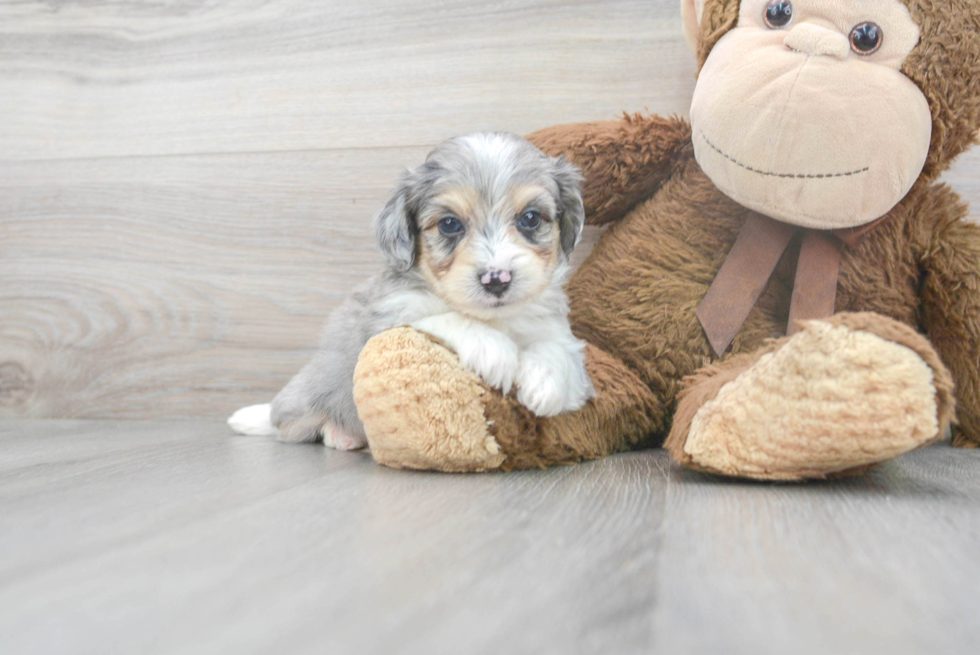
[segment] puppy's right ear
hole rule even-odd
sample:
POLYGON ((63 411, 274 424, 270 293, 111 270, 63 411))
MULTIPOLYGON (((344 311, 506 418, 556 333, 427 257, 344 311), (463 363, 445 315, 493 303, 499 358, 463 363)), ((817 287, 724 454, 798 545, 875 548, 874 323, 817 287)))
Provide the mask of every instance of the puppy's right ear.
POLYGON ((385 206, 374 218, 374 226, 377 243, 389 265, 399 272, 405 272, 411 269, 415 262, 417 226, 415 218, 410 208, 410 203, 413 186, 411 172, 406 172, 389 198, 385 206))

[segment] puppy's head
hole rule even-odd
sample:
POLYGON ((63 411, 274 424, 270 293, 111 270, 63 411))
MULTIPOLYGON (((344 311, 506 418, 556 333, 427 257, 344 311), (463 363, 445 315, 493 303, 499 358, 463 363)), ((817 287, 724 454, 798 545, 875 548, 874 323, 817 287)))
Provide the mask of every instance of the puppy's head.
POLYGON ((562 158, 548 157, 524 139, 511 134, 481 133, 448 140, 433 150, 421 166, 405 174, 376 221, 377 240, 390 265, 402 272, 416 266, 437 294, 458 311, 484 318, 537 296, 555 282, 581 236, 584 223, 584 210, 579 185, 581 178, 577 168, 562 158))

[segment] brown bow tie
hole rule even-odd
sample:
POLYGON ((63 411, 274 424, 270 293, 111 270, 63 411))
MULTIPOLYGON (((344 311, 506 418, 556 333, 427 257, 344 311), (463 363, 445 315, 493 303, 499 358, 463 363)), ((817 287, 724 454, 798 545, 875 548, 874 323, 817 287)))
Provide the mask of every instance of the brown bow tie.
POLYGON ((728 256, 696 312, 716 356, 720 356, 728 347, 741 328, 765 287, 771 275, 793 236, 800 231, 804 233, 795 277, 789 317, 788 334, 794 334, 800 320, 824 318, 834 313, 842 245, 854 247, 885 218, 863 226, 844 230, 824 231, 801 228, 777 221, 755 212, 751 212, 728 256))

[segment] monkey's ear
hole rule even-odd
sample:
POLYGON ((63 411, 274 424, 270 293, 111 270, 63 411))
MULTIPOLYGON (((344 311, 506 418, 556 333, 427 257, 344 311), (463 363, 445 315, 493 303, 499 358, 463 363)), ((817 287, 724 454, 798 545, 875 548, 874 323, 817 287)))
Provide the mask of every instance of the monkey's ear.
POLYGON ((415 176, 410 171, 405 173, 399 183, 391 194, 385 206, 374 218, 374 227, 377 244, 389 265, 399 272, 406 272, 414 265, 417 228, 415 219, 409 207, 414 185, 413 181, 415 176))
POLYGON ((698 53, 700 26, 705 4, 707 0, 681 0, 681 12, 685 39, 690 49, 696 54, 698 53))
POLYGON ((558 205, 559 216, 558 220, 561 249, 567 258, 580 241, 584 229, 585 219, 584 203, 581 194, 581 184, 583 178, 579 169, 562 155, 553 159, 553 176, 557 183, 559 192, 558 205))

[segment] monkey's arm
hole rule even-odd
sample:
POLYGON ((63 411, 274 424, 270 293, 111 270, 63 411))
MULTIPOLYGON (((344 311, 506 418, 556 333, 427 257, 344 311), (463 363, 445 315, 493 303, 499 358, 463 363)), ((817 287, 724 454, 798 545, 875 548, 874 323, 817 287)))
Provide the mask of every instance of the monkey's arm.
POLYGON ((956 387, 958 426, 953 426, 953 443, 958 446, 973 447, 980 445, 980 225, 965 221, 966 207, 950 192, 948 202, 937 203, 943 214, 935 223, 929 244, 921 259, 924 275, 922 288, 924 329, 953 376, 956 387))
POLYGON ((621 120, 562 125, 544 129, 527 136, 529 140, 549 155, 555 156, 563 154, 582 169, 585 179, 582 190, 587 224, 600 225, 618 220, 633 206, 652 195, 672 174, 679 156, 691 146, 691 128, 687 122, 677 117, 643 116, 638 114, 625 116, 621 120))

